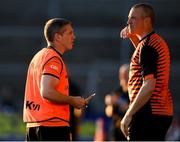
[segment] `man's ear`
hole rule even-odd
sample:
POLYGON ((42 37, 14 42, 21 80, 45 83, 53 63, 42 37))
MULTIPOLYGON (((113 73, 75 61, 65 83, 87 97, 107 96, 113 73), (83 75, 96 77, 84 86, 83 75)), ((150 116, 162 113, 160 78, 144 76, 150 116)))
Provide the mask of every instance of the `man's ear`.
POLYGON ((144 20, 146 24, 152 23, 151 22, 151 18, 150 17, 146 17, 144 20))
POLYGON ((54 40, 61 40, 62 38, 61 34, 55 33, 54 38, 54 40))

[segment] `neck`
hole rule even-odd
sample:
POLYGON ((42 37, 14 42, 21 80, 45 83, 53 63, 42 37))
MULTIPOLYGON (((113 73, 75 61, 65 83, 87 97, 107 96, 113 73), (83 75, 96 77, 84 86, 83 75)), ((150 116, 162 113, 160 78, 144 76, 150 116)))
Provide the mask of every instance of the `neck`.
POLYGON ((64 54, 64 52, 61 47, 61 46, 56 45, 58 44, 52 43, 48 43, 48 46, 50 46, 54 48, 62 55, 64 54))
POLYGON ((139 34, 137 34, 138 39, 140 40, 153 31, 153 29, 151 28, 139 34))

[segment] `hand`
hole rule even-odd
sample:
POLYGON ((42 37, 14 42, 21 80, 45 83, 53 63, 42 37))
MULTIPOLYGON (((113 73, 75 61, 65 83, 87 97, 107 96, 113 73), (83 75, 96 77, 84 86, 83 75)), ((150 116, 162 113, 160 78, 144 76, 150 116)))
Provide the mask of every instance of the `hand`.
POLYGON ((94 95, 95 97, 95 93, 91 95, 85 99, 87 105, 89 102, 93 97, 94 95))
POLYGON ((121 126, 120 126, 123 133, 128 140, 129 138, 129 126, 132 119, 132 116, 127 114, 127 112, 121 121, 121 126))
POLYGON ((120 33, 120 37, 124 39, 129 38, 136 49, 137 45, 138 47, 139 39, 136 35, 136 34, 131 33, 127 25, 126 27, 121 30, 120 33))
POLYGON ((81 109, 85 108, 85 107, 87 103, 85 99, 79 96, 75 97, 74 96, 71 104, 71 105, 75 107, 76 108, 81 109))
POLYGON ((129 34, 130 34, 127 26, 123 28, 120 32, 120 37, 124 39, 129 38, 129 34))

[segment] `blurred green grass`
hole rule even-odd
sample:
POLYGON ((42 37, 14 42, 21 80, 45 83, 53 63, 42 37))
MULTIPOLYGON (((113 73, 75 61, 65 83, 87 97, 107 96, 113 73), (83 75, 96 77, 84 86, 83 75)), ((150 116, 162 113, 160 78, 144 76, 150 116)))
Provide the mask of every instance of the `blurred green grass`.
POLYGON ((82 121, 79 125, 80 126, 79 131, 79 138, 82 140, 93 140, 95 132, 95 124, 94 120, 86 120, 82 121))
POLYGON ((2 138, 12 136, 17 137, 15 136, 19 137, 17 136, 23 136, 25 133, 25 125, 22 120, 22 116, 18 114, 14 113, 8 114, 0 113, 0 138, 2 138))

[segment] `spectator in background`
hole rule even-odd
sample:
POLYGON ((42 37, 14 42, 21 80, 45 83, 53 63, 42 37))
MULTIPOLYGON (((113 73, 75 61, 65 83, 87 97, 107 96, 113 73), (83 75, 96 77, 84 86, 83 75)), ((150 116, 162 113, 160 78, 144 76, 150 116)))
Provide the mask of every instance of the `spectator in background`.
POLYGON ((125 141, 126 139, 122 132, 119 128, 120 123, 128 107, 129 102, 128 93, 128 85, 127 87, 128 82, 129 66, 128 64, 123 64, 119 69, 119 85, 121 86, 117 88, 119 89, 112 91, 109 95, 108 93, 105 97, 106 110, 105 108, 106 115, 109 117, 112 117, 113 120, 112 125, 112 130, 110 134, 112 138, 111 139, 111 140, 120 141, 125 141))
POLYGON ((153 8, 148 4, 144 3, 140 3, 134 5, 130 10, 128 17, 127 25, 120 33, 122 38, 129 38, 132 42, 135 48, 134 54, 131 59, 129 76, 128 87, 128 92, 130 100, 130 104, 126 113, 121 122, 121 129, 124 134, 129 140, 134 141, 161 141, 165 140, 165 136, 171 124, 173 116, 173 103, 171 94, 169 88, 169 79, 170 61, 170 57, 169 48, 163 38, 158 35, 154 30, 155 14, 153 8))
MULTIPOLYGON (((72 137, 72 141, 77 141, 78 139, 79 125, 78 127, 79 121, 79 120, 82 114, 82 110, 80 109, 75 108, 72 106, 70 106, 70 126, 72 137)), ((76 97, 81 96, 80 89, 76 83, 71 80, 73 79, 69 79, 69 93, 71 96, 75 96, 76 97)))

